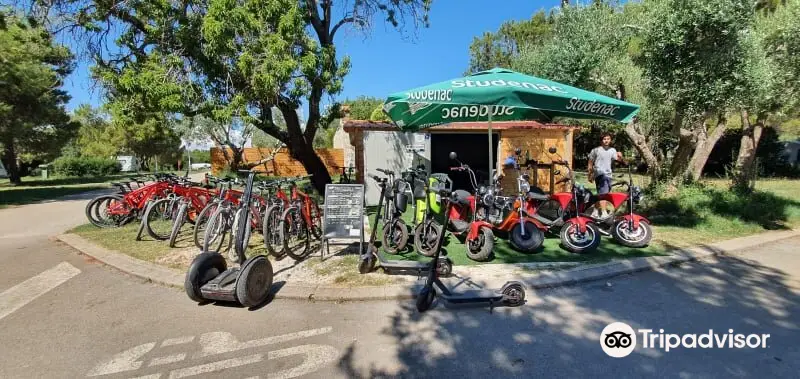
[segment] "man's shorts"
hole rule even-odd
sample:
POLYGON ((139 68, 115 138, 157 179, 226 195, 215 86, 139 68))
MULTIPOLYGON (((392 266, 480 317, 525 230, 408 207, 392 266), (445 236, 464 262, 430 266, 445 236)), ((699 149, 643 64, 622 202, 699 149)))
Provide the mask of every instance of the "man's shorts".
POLYGON ((597 190, 598 195, 609 193, 611 188, 612 181, 612 177, 609 175, 600 175, 595 178, 595 182, 597 190))

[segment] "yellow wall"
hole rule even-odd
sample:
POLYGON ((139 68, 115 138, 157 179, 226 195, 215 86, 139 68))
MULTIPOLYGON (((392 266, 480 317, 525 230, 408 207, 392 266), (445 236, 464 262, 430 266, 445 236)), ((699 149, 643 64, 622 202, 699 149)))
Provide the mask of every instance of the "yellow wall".
MULTIPOLYGON (((572 131, 561 129, 520 129, 516 130, 501 130, 498 151, 498 167, 502 170, 502 163, 508 156, 513 155, 516 148, 522 149, 522 159, 525 159, 526 149, 532 158, 544 163, 549 163, 553 159, 557 159, 559 155, 572 165, 572 131), (547 149, 553 146, 557 148, 557 155, 552 155, 548 153, 547 149)), ((504 194, 513 195, 517 192, 516 175, 515 170, 509 170, 501 182, 504 194)), ((550 187, 550 181, 549 170, 540 169, 538 175, 538 186, 547 193, 550 187)), ((555 186, 555 192, 569 191, 569 185, 563 183, 555 186)), ((561 174, 555 176, 556 181, 562 178, 566 170, 560 167, 561 174)), ((527 172, 532 176, 533 172, 527 172)))

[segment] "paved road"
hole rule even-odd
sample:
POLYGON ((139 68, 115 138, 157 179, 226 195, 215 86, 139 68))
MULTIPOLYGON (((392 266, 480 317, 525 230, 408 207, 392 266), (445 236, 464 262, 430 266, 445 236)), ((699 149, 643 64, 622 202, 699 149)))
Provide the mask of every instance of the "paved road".
POLYGON ((636 274, 601 283, 529 293, 529 304, 519 308, 446 309, 442 305, 423 315, 416 314, 410 301, 336 303, 277 300, 257 310, 215 305, 198 306, 177 290, 150 284, 90 261, 47 237, 71 222, 81 222, 83 201, 21 207, 0 211, 0 264, 4 269, 0 287, 0 377, 180 378, 185 377, 265 378, 470 377, 529 377, 533 376, 592 377, 608 375, 630 377, 649 375, 677 377, 795 377, 800 370, 800 261, 799 238, 763 246, 760 250, 705 263, 694 263, 664 271, 636 274), (598 336, 607 323, 622 321, 636 328, 665 329, 666 333, 704 333, 710 330, 771 334, 765 349, 674 349, 668 352, 638 347, 626 358, 609 358, 601 350, 598 336))

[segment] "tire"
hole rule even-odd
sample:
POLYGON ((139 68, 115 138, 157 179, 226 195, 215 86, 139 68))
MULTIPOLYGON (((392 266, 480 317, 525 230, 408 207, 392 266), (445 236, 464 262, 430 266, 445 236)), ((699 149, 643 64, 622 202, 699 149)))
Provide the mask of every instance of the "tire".
POLYGON ((525 292, 524 288, 521 283, 515 282, 514 283, 510 283, 504 286, 502 290, 503 298, 503 302, 505 305, 515 307, 524 304, 525 300, 525 292))
POLYGON ((448 230, 449 230, 454 233, 459 234, 463 233, 467 231, 469 227, 469 222, 459 219, 450 219, 448 223, 448 230))
POLYGON ((452 264, 449 259, 445 258, 440 258, 437 264, 436 270, 439 277, 448 277, 452 275, 452 264))
POLYGON ((471 259, 480 262, 488 261, 492 253, 494 245, 494 236, 492 230, 486 227, 480 227, 477 241, 467 241, 468 248, 467 249, 467 256, 471 259))
POLYGON ((563 225, 559 234, 563 247, 570 252, 581 254, 594 252, 600 243, 601 237, 597 227, 590 223, 586 224, 587 229, 585 237, 576 235, 576 230, 579 226, 573 222, 568 222, 563 225))
POLYGON ((157 240, 168 240, 171 236, 172 228, 172 224, 171 222, 169 231, 162 231, 159 229, 154 229, 154 224, 160 226, 160 223, 166 220, 170 220, 174 221, 174 217, 176 214, 174 207, 178 204, 174 199, 162 199, 157 201, 148 209, 143 217, 145 220, 145 228, 148 234, 153 238, 157 240))
POLYGON ((109 218, 105 218, 100 215, 100 207, 105 207, 113 201, 125 203, 123 197, 119 195, 103 195, 94 199, 88 203, 85 209, 85 214, 90 223, 97 227, 101 228, 118 227, 124 223, 124 218, 128 218, 131 216, 109 216, 109 218))
POLYGON ((310 213, 309 217, 313 224, 309 229, 310 229, 311 234, 315 239, 320 240, 322 236, 322 222, 320 210, 316 202, 312 201, 310 208, 310 213))
POLYGON ((408 241, 408 231, 405 222, 401 219, 395 219, 384 225, 382 232, 382 247, 387 253, 394 254, 405 249, 408 241))
POLYGON ((512 229, 509 237, 512 245, 515 249, 527 254, 533 253, 542 246, 544 239, 544 233, 531 222, 524 222, 525 227, 524 231, 525 235, 522 234, 523 228, 521 223, 516 224, 512 229))
POLYGON ((203 242, 204 232, 207 225, 210 217, 216 209, 218 204, 216 203, 208 203, 198 215, 195 220, 195 224, 193 230, 193 237, 196 248, 203 249, 203 242))
POLYGON ((259 255, 246 262, 239 273, 235 287, 235 294, 238 302, 245 307, 253 307, 261 304, 265 302, 269 296, 274 276, 273 269, 268 259, 264 255, 259 255))
POLYGON ((280 237, 284 244, 284 249, 287 255, 297 261, 305 259, 310 253, 310 231, 304 220, 300 211, 297 207, 289 207, 282 216, 280 227, 280 237), (299 241, 298 246, 289 246, 289 239, 296 237, 299 241))
POLYGON ((245 208, 241 208, 236 211, 234 218, 234 227, 231 235, 234 242, 234 253, 238 263, 243 263, 246 259, 246 251, 248 247, 252 229, 251 220, 252 222, 252 215, 249 211, 247 214, 247 220, 241 220, 244 218, 245 208))
POLYGON ((204 234, 203 241, 204 246, 203 249, 204 252, 211 251, 220 251, 223 245, 227 232, 227 210, 220 207, 211 215, 204 234))
POLYGON ((421 313, 426 311, 430 309, 432 305, 435 298, 435 291, 430 287, 426 286, 418 293, 416 301, 416 306, 417 310, 421 313))
POLYGON ((377 258, 374 254, 370 254, 369 258, 360 260, 358 268, 360 274, 366 274, 373 271, 376 265, 377 258))
POLYGON ((652 228, 647 222, 641 221, 639 223, 639 228, 633 233, 628 231, 629 227, 629 222, 623 219, 616 222, 612 228, 612 235, 615 241, 624 246, 635 248, 641 248, 648 245, 652 238, 652 228))
POLYGON ((185 290, 189 298, 199 303, 207 301, 202 296, 200 289, 206 283, 214 278, 227 269, 225 259, 219 254, 215 252, 206 252, 200 254, 194 258, 186 275, 184 285, 185 290))
POLYGON ((188 205, 184 203, 180 205, 177 215, 173 221, 173 227, 169 239, 169 247, 174 248, 178 236, 182 227, 186 220, 187 216, 188 205))
POLYGON ((428 257, 432 257, 436 252, 437 244, 441 235, 442 227, 432 220, 428 220, 427 222, 418 224, 415 228, 414 233, 414 245, 417 252, 422 255, 428 257))
POLYGON ((269 254, 276 258, 282 258, 286 256, 283 242, 280 236, 281 209, 281 205, 272 205, 267 209, 263 224, 263 229, 262 233, 264 238, 264 243, 269 254))

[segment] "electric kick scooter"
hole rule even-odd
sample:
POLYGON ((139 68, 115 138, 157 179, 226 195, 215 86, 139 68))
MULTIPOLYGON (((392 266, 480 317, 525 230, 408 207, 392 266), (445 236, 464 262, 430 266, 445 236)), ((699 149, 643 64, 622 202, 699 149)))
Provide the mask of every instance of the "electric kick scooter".
MULTIPOLYGON (((251 307, 261 304, 267 300, 274 276, 272 265, 265 255, 258 255, 247 259, 244 253, 248 242, 245 238, 247 224, 249 219, 250 206, 243 206, 243 217, 239 217, 234 240, 234 247, 239 267, 227 268, 226 262, 223 256, 217 252, 204 252, 195 257, 190 266, 185 279, 184 287, 189 298, 199 303, 211 300, 237 302, 246 307, 251 307)), ((248 173, 244 192, 241 198, 241 204, 249 204, 252 194, 254 177, 255 173, 248 170, 240 170, 248 173)))
MULTIPOLYGON (((424 312, 430 309, 437 294, 435 287, 438 288, 439 296, 446 302, 455 304, 478 303, 489 302, 491 312, 497 302, 509 306, 519 306, 524 304, 525 292, 523 284, 518 281, 507 281, 500 290, 483 289, 479 290, 469 290, 459 293, 452 291, 440 281, 437 270, 429 270, 426 282, 424 286, 417 295, 416 304, 418 312, 424 312)), ((446 204, 446 214, 449 214, 453 203, 452 192, 448 190, 440 190, 439 194, 446 204)), ((439 259, 445 233, 441 233, 439 238, 431 265, 439 259)), ((449 218, 445 218, 443 229, 447 229, 449 218)))
POLYGON ((373 271, 378 261, 386 273, 401 272, 412 272, 421 275, 425 272, 430 270, 434 264, 437 275, 448 276, 452 273, 452 263, 448 257, 441 257, 437 254, 436 258, 429 263, 411 261, 391 260, 386 259, 383 254, 376 248, 375 243, 378 223, 381 219, 381 210, 382 206, 385 202, 383 200, 387 190, 387 178, 381 178, 374 175, 369 176, 376 181, 381 189, 380 199, 371 232, 369 243, 366 249, 362 253, 359 265, 359 273, 364 274, 373 271))

